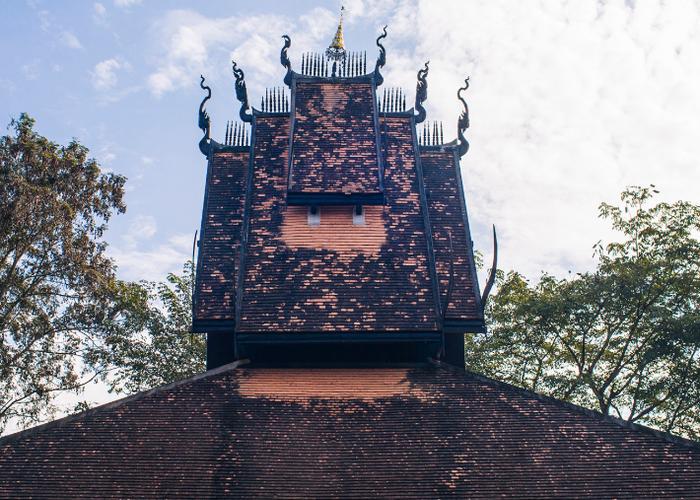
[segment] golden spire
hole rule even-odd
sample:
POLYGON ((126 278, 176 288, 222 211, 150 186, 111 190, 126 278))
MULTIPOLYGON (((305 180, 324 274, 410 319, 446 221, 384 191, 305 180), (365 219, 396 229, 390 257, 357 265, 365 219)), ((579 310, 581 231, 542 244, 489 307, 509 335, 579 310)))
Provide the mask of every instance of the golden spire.
POLYGON ((346 56, 346 52, 344 47, 343 28, 343 23, 344 5, 341 9, 340 19, 336 33, 330 45, 326 51, 326 56, 330 59, 334 61, 339 61, 344 60, 346 56))
POLYGON ((341 6, 341 11, 340 18, 336 33, 330 46, 332 48, 338 50, 344 50, 343 27, 342 28, 344 10, 344 6, 341 6))

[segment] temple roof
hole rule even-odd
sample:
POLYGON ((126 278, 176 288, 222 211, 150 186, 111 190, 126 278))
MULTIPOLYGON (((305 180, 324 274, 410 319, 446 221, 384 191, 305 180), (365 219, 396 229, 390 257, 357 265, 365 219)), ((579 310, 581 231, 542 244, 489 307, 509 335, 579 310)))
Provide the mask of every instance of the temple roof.
POLYGON ((212 140, 205 105, 212 93, 202 80, 201 86, 207 93, 200 106, 201 150, 207 157, 207 176, 194 298, 193 332, 228 333, 245 342, 279 342, 285 333, 332 337, 357 333, 353 340, 362 341, 364 335, 405 333, 405 341, 442 341, 442 333, 483 332, 485 328, 459 160, 469 147, 463 134, 469 122, 466 101, 458 94, 465 109, 458 121, 458 139, 444 143, 441 125, 418 132, 416 126, 426 119, 428 62, 417 73, 415 106, 407 110, 404 90, 384 87, 380 69, 387 63, 383 40, 387 35, 386 26, 375 42, 380 52, 373 70, 367 72, 366 55, 348 51, 335 39, 328 52, 302 55, 299 73, 293 70, 287 53, 292 41, 285 34, 279 60, 287 72, 283 81, 286 87, 266 90, 259 109, 250 108, 244 71, 233 62, 236 96, 240 103, 240 124, 228 124, 223 142, 212 140))
POLYGON ((625 422, 473 374, 465 374, 440 364, 408 367, 315 369, 309 368, 250 368, 234 364, 0 439, 0 497, 145 498, 214 497, 411 497, 418 498, 456 496, 464 498, 531 497, 695 497, 700 489, 700 444, 625 422))

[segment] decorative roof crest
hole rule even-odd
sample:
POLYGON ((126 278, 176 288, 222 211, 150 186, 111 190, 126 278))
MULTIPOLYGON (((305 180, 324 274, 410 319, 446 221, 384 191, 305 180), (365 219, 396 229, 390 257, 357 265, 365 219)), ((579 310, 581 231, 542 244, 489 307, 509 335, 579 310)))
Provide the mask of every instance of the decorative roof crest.
POLYGON ((208 157, 210 150, 210 118, 205 108, 206 102, 210 99, 212 94, 209 86, 204 85, 205 79, 201 74, 200 88, 207 91, 207 94, 202 101, 199 107, 198 127, 205 133, 199 143, 199 148, 202 153, 203 154, 208 157))
POLYGON ((237 98, 241 103, 241 108, 239 114, 242 121, 247 122, 252 122, 252 115, 249 111, 249 108, 247 90, 244 73, 241 69, 237 68, 237 63, 232 60, 232 70, 236 80, 235 85, 235 89, 237 98))
POLYGON ((285 67, 287 70, 286 74, 284 78, 284 83, 291 88, 292 76, 291 62, 290 61, 287 52, 291 44, 291 40, 289 36, 285 34, 282 37, 285 41, 283 48, 281 50, 280 57, 280 61, 283 67, 285 67))
POLYGON ((419 112, 415 116, 415 123, 417 124, 423 122, 426 117, 426 110, 422 105, 427 98, 427 77, 429 69, 429 61, 426 61, 424 68, 419 70, 417 74, 417 79, 415 103, 415 109, 419 112))
POLYGON ((489 272, 488 278, 482 294, 481 301, 482 309, 485 309, 490 292, 494 284, 496 276, 497 270, 498 248, 497 237, 495 225, 493 225, 493 259, 492 266, 489 272))
POLYGON ((458 126, 457 124, 459 147, 458 151, 461 158, 469 150, 469 144, 463 134, 469 126, 469 113, 467 104, 460 94, 469 88, 469 80, 468 76, 465 80, 465 86, 460 88, 457 92, 457 97, 462 103, 464 108, 458 120, 458 126))
POLYGON ((376 84, 377 87, 381 85, 384 80, 379 70, 385 65, 386 61, 386 52, 383 44, 379 42, 387 36, 387 24, 383 28, 383 32, 376 40, 376 44, 379 48, 380 52, 376 63, 374 72, 376 84))

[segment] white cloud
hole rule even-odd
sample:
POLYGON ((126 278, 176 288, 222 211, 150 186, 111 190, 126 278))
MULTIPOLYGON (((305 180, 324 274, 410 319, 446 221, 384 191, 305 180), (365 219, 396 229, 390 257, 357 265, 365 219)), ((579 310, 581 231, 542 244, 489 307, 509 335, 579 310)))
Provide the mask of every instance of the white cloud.
POLYGON ((95 2, 93 5, 93 19, 96 23, 100 24, 104 23, 107 15, 107 11, 105 6, 99 2, 95 2))
POLYGON ((115 7, 116 6, 122 8, 126 8, 141 4, 143 0, 114 0, 115 7))
POLYGON ((118 82, 117 71, 129 68, 129 64, 125 61, 118 57, 116 58, 111 58, 97 63, 91 73, 93 87, 98 90, 104 91, 114 88, 118 82))
POLYGON ((290 34, 294 41, 291 53, 318 48, 321 40, 329 40, 338 17, 326 9, 316 8, 295 20, 274 14, 243 17, 210 18, 189 10, 170 11, 154 27, 161 46, 161 64, 149 76, 147 82, 152 93, 157 96, 176 89, 192 85, 201 72, 209 77, 230 74, 230 62, 233 57, 246 73, 246 79, 251 95, 278 80, 283 71, 279 63, 279 51, 282 45, 280 37, 285 33, 290 34))
POLYGON ((123 245, 111 245, 108 250, 111 257, 115 259, 118 269, 118 277, 125 280, 138 280, 161 281, 171 272, 181 272, 184 263, 191 258, 192 240, 192 235, 184 234, 179 234, 169 237, 164 243, 150 244, 150 240, 136 242, 126 237, 123 245))
POLYGON ((52 19, 50 13, 46 10, 42 10, 37 13, 39 20, 40 29, 45 32, 49 31, 52 25, 52 19))
POLYGON ((148 166, 152 165, 154 163, 154 159, 150 157, 146 156, 142 156, 141 159, 142 164, 148 166))
POLYGON ((40 65, 38 60, 34 60, 25 64, 21 66, 21 71, 24 76, 27 80, 35 80, 39 77, 40 69, 40 65))
POLYGON ((429 120, 444 120, 446 140, 454 137, 461 105, 454 94, 466 75, 471 75, 471 87, 466 93, 471 115, 471 128, 466 132, 472 148, 461 162, 475 244, 490 258, 490 223, 495 223, 500 233, 501 266, 536 276, 544 269, 563 275, 568 270, 578 271, 592 267, 591 245, 599 239, 611 236, 606 223, 595 219, 600 201, 614 201, 626 185, 656 183, 666 199, 698 200, 700 142, 696 139, 700 134, 700 30, 700 5, 692 2, 640 1, 632 8, 619 1, 609 3, 550 1, 537 8, 504 0, 483 2, 417 2, 412 6, 397 6, 389 24, 385 86, 402 85, 412 97, 417 70, 426 59, 431 59, 427 107, 429 120), (416 18, 407 23, 407 12, 416 18))
POLYGON ((126 235, 124 239, 128 247, 131 248, 135 247, 138 242, 144 240, 149 240, 156 234, 157 228, 156 220, 153 216, 145 215, 137 215, 130 224, 126 235))
POLYGON ((66 46, 73 49, 82 49, 83 47, 81 43, 75 34, 69 31, 63 31, 59 38, 62 43, 66 46))

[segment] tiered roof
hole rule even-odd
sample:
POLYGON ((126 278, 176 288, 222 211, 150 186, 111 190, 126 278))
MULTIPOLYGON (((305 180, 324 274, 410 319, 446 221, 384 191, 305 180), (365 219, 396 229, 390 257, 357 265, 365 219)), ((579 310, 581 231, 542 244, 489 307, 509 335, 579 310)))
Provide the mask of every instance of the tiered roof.
POLYGON ((415 106, 407 111, 403 90, 379 88, 384 81, 380 71, 385 62, 384 32, 377 40, 380 54, 373 71, 366 72, 366 55, 344 53, 342 39, 325 54, 304 54, 300 73, 294 71, 287 55, 292 40, 286 35, 281 57, 290 98, 278 90, 267 90, 260 110, 249 108, 244 73, 233 63, 243 124, 228 127, 244 139, 220 144, 209 137, 207 113, 200 109, 206 123, 202 149, 208 158, 208 174, 195 295, 194 324, 195 331, 235 331, 237 335, 310 334, 432 334, 436 340, 445 332, 483 331, 483 305, 479 293, 459 160, 469 147, 462 133, 468 123, 461 119, 458 139, 444 144, 441 125, 421 134, 415 127, 426 118, 428 64, 418 72, 415 106), (308 223, 307 205, 321 211, 319 224, 308 223), (353 225, 353 211, 362 206, 364 223, 353 225), (240 129, 250 123, 249 145, 240 129))

